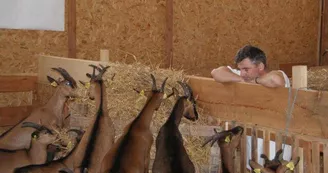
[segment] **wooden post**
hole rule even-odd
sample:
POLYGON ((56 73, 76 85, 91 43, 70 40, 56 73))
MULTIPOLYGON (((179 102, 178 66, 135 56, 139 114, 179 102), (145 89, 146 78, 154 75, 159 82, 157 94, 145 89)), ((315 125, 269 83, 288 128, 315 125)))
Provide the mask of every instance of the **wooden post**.
POLYGON ((68 57, 71 58, 76 58, 76 0, 68 0, 68 57))
POLYGON ((100 52, 100 61, 109 62, 109 50, 105 49, 101 49, 100 52))
POLYGON ((293 66, 292 69, 292 87, 296 89, 298 88, 302 88, 307 87, 307 66, 299 65, 301 66, 293 66))
POLYGON ((172 68, 173 60, 173 0, 166 0, 166 41, 166 54, 167 60, 165 64, 166 68, 172 68))
POLYGON ((328 65, 328 52, 325 51, 328 49, 328 25, 327 27, 328 21, 328 9, 327 4, 328 6, 328 0, 320 0, 320 4, 319 17, 321 20, 320 19, 321 30, 319 34, 319 40, 318 40, 320 43, 320 49, 319 62, 317 62, 317 64, 322 65, 328 65))

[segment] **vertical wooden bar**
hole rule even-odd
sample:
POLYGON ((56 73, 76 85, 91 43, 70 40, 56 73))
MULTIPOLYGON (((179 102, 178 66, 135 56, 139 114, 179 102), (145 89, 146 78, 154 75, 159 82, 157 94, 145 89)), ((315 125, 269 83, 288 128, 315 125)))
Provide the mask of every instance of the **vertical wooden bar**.
POLYGON ((308 141, 304 141, 303 153, 304 157, 303 156, 304 160, 304 173, 315 173, 317 172, 312 172, 312 168, 311 157, 312 156, 311 151, 311 142, 308 141))
POLYGON ((109 62, 109 50, 105 49, 101 49, 100 52, 100 61, 107 62, 109 62))
POLYGON ((328 144, 324 144, 323 157, 323 163, 324 169, 324 173, 328 173, 328 144))
POLYGON ((270 158, 270 132, 267 130, 264 131, 263 142, 264 140, 263 144, 264 142, 263 150, 263 154, 264 154, 270 158))
POLYGON ((305 165, 304 156, 304 148, 299 148, 298 151, 298 155, 300 158, 299 164, 297 165, 299 165, 298 168, 299 169, 298 173, 305 173, 304 169, 305 165))
POLYGON ((172 68, 173 62, 173 0, 166 0, 166 53, 167 59, 166 68, 172 68))
POLYGON ((76 0, 68 0, 68 57, 71 58, 76 58, 76 0))
POLYGON ((240 153, 240 169, 241 171, 239 172, 243 173, 246 173, 247 171, 246 162, 248 162, 247 158, 246 157, 246 148, 247 144, 246 137, 246 126, 242 126, 244 127, 244 132, 240 141, 240 148, 241 146, 240 153))
POLYGON ((320 173, 320 156, 319 143, 317 142, 312 142, 312 172, 315 173, 320 173))
POLYGON ((320 0, 322 5, 322 11, 320 11, 320 14, 322 14, 321 19, 321 25, 322 29, 321 30, 321 37, 319 37, 320 41, 321 41, 320 46, 321 46, 319 62, 316 64, 323 65, 328 65, 328 52, 325 51, 328 49, 328 25, 327 27, 328 21, 328 10, 327 6, 328 4, 328 0, 320 0))
POLYGON ((307 87, 307 66, 303 65, 296 65, 298 66, 293 66, 292 69, 292 87, 296 89, 298 88, 302 88, 307 87))
POLYGON ((255 126, 253 126, 252 129, 252 155, 251 153, 252 157, 251 157, 253 161, 258 162, 258 154, 257 139, 257 131, 255 126))
MULTIPOLYGON (((300 156, 299 147, 299 139, 297 137, 293 136, 292 139, 293 142, 292 147, 292 158, 294 158, 300 156)), ((295 167, 295 172, 301 172, 299 171, 300 169, 300 165, 301 159, 300 162, 299 161, 298 166, 295 167)))
POLYGON ((320 49, 322 49, 323 33, 324 25, 323 27, 324 21, 323 22, 324 18, 324 15, 323 17, 324 10, 323 12, 324 8, 324 1, 326 0, 319 0, 319 15, 318 30, 317 53, 317 58, 316 65, 318 66, 322 64, 322 53, 321 55, 322 50, 320 49))
POLYGON ((277 132, 276 135, 275 140, 276 148, 276 152, 281 149, 282 149, 282 136, 281 132, 277 132))

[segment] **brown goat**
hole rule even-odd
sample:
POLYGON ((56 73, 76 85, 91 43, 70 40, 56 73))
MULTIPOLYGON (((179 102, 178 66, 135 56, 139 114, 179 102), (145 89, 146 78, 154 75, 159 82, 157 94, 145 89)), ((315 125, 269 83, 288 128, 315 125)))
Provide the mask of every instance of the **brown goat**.
POLYGON ((263 154, 262 153, 261 158, 263 158, 265 160, 264 167, 258 164, 257 162, 250 160, 249 163, 255 173, 260 173, 258 172, 267 173, 290 173, 294 172, 294 168, 298 163, 300 159, 301 158, 297 157, 291 160, 290 162, 283 160, 282 155, 283 157, 283 150, 281 149, 277 151, 277 152, 274 159, 273 160, 269 160, 267 156, 263 154))
POLYGON ((185 148, 184 148, 182 136, 178 128, 182 117, 183 116, 188 119, 194 121, 198 119, 198 113, 196 107, 196 102, 193 96, 192 90, 186 83, 182 83, 179 81, 178 83, 181 85, 184 91, 185 95, 180 97, 177 90, 173 87, 173 92, 176 96, 177 100, 174 106, 168 119, 165 123, 161 128, 156 139, 156 153, 154 162, 152 170, 153 173, 174 173, 172 172, 181 173, 195 173, 195 168, 187 153, 185 148))
POLYGON ((149 168, 150 152, 151 146, 153 142, 153 136, 150 130, 150 126, 152 118, 154 113, 160 106, 164 98, 164 92, 165 84, 167 79, 166 77, 159 91, 156 86, 156 81, 153 75, 151 76, 153 83, 152 88, 152 92, 149 93, 148 100, 139 114, 130 124, 126 126, 122 135, 106 155, 101 165, 101 173, 110 173, 126 172, 141 173, 148 172, 149 168))
POLYGON ((205 142, 203 145, 204 146, 208 143, 212 141, 211 146, 217 141, 218 144, 220 148, 221 159, 222 167, 222 173, 234 173, 234 154, 237 147, 240 141, 242 135, 244 131, 244 128, 240 126, 237 126, 227 131, 223 131, 219 133, 214 129, 214 130, 216 134, 212 136, 207 140, 205 142))
POLYGON ((86 131, 85 135, 83 136, 75 154, 74 161, 74 172, 83 172, 84 170, 88 170, 88 172, 99 172, 101 162, 106 154, 112 146, 114 142, 115 136, 114 126, 112 121, 108 114, 107 106, 106 87, 104 82, 102 78, 108 67, 90 65, 93 69, 93 74, 87 74, 87 76, 91 78, 90 82, 89 95, 90 99, 95 100, 97 112, 86 131), (96 68, 99 72, 99 75, 95 75, 96 68))
POLYGON ((9 173, 14 172, 15 169, 29 165, 38 164, 43 164, 52 159, 52 158, 49 159, 47 151, 48 145, 55 141, 56 138, 49 129, 43 126, 29 122, 25 122, 22 124, 22 128, 26 129, 30 129, 26 127, 32 127, 33 131, 34 130, 30 137, 31 139, 32 137, 31 144, 31 148, 12 151, 13 150, 0 150, 0 168, 1 172, 9 173))
POLYGON ((63 169, 67 168, 69 169, 73 169, 73 166, 74 156, 76 152, 76 149, 81 139, 84 132, 85 131, 74 129, 72 129, 67 132, 72 131, 78 134, 77 135, 75 139, 75 146, 71 151, 70 153, 69 153, 64 157, 54 161, 54 160, 51 161, 41 165, 31 165, 20 168, 15 171, 15 173, 25 173, 29 172, 38 173, 57 173, 63 169))
POLYGON ((76 87, 76 82, 64 69, 60 68, 52 68, 61 74, 65 79, 61 81, 56 81, 56 80, 48 76, 48 80, 53 84, 57 85, 57 89, 46 105, 35 109, 28 117, 21 122, 5 133, 0 137, 0 149, 11 150, 27 149, 30 148, 31 140, 31 135, 35 130, 30 128, 26 129, 21 128, 23 122, 29 122, 38 123, 41 121, 44 126, 50 128, 56 126, 63 127, 65 117, 62 116, 63 107, 68 97, 73 95, 73 91, 76 87))
POLYGON ((277 169, 275 170, 273 170, 268 167, 264 167, 257 163, 257 162, 250 160, 249 159, 249 163, 251 167, 255 173, 293 173, 294 171, 294 169, 297 165, 300 159, 301 158, 297 157, 293 159, 290 162, 282 160, 279 162, 281 162, 277 169))

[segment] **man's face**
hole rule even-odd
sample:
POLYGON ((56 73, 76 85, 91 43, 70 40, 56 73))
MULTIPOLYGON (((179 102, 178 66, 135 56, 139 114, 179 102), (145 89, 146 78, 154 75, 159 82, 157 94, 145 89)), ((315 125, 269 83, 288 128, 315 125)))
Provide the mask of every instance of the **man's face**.
POLYGON ((261 65, 253 64, 249 58, 245 58, 245 59, 238 63, 237 65, 240 70, 241 74, 241 76, 245 81, 246 82, 250 82, 255 79, 255 78, 260 76, 260 71, 264 69, 260 67, 262 66, 261 65))

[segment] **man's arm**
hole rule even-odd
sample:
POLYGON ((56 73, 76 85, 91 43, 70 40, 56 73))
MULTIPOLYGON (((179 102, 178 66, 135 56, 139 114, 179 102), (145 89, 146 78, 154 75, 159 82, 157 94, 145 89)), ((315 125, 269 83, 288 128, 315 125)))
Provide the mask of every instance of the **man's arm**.
POLYGON ((226 82, 243 82, 243 79, 238 75, 232 72, 229 68, 225 66, 222 66, 218 68, 212 70, 211 74, 215 81, 223 83, 226 82))
POLYGON ((282 73, 278 71, 272 71, 262 76, 255 79, 256 80, 255 83, 257 82, 257 83, 267 87, 275 88, 278 87, 284 87, 285 85, 285 81, 282 73))

